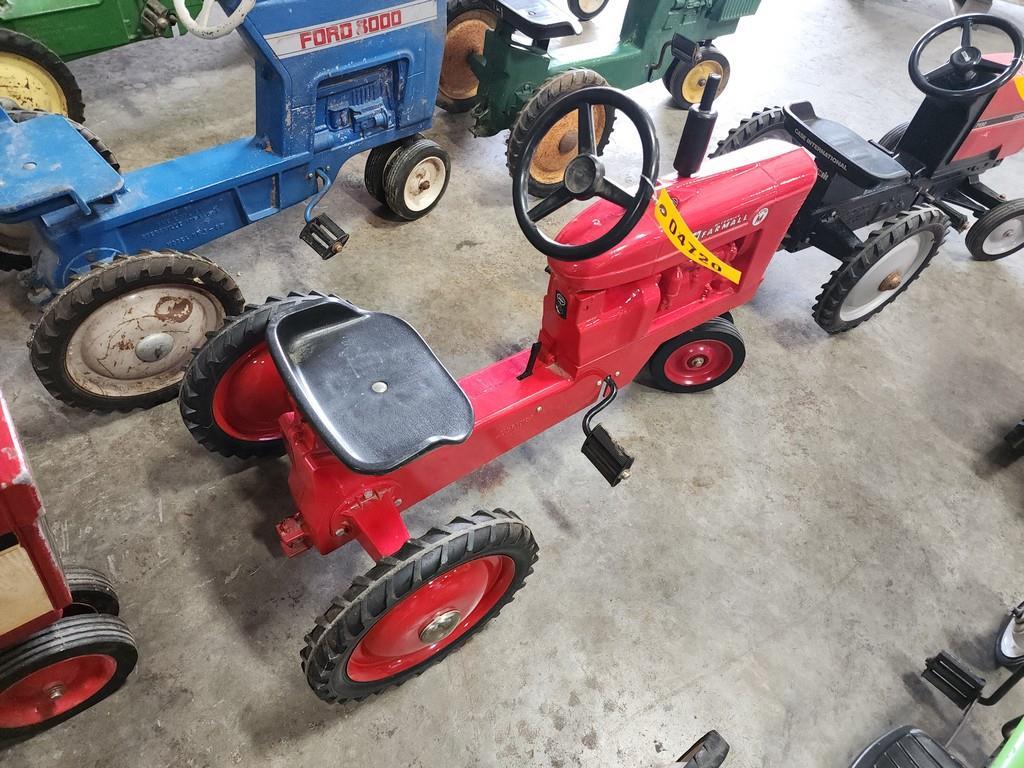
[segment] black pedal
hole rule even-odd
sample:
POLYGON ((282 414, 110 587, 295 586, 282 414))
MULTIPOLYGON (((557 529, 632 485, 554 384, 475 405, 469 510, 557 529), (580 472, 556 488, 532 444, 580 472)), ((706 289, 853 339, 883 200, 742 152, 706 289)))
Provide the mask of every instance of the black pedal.
POLYGON ((602 425, 596 425, 587 436, 582 449, 583 454, 589 459, 611 485, 615 487, 630 477, 630 470, 636 460, 621 448, 602 425))
POLYGON ((675 762, 683 764, 682 768, 720 768, 725 763, 730 751, 730 746, 724 738, 716 731, 712 730, 707 734, 675 762))
POLYGON ((323 260, 327 260, 340 253, 351 237, 326 214, 319 214, 306 224, 300 234, 300 239, 311 247, 323 260))
POLYGON ((985 680, 979 677, 953 656, 944 651, 926 661, 926 669, 923 674, 924 679, 955 704, 960 710, 965 710, 980 699, 985 685, 985 680))

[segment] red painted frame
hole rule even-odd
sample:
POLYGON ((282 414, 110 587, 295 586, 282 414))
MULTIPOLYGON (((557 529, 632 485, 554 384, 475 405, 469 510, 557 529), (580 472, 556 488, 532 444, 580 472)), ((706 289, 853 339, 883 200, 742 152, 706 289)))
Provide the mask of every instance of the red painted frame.
MULTIPOLYGON (((437 448, 384 477, 363 475, 350 470, 328 450, 294 405, 279 417, 292 465, 289 484, 299 512, 277 525, 284 552, 291 556, 312 547, 325 554, 355 538, 376 560, 394 553, 410 538, 400 513, 444 487, 597 401, 603 379, 610 375, 621 388, 633 380, 662 343, 750 300, 760 285, 766 269, 815 182, 817 169, 809 153, 780 142, 766 142, 709 162, 697 178, 662 180, 693 230, 715 254, 744 273, 738 286, 684 257, 662 233, 651 209, 627 239, 606 254, 585 262, 549 262, 551 275, 539 338, 541 348, 533 374, 521 380, 530 352, 522 351, 460 380, 476 412, 474 432, 465 443, 437 448)), ((558 236, 563 243, 586 243, 613 226, 622 214, 619 207, 601 200, 579 215, 558 236)))
MULTIPOLYGON (((969 159, 992 153, 995 159, 1001 160, 1024 150, 1024 74, 1019 74, 996 92, 980 117, 976 126, 965 138, 951 162, 969 159)), ((1013 53, 987 55, 986 59, 1008 66, 1013 58, 1013 53)))
POLYGON ((13 533, 21 547, 25 549, 51 602, 52 610, 0 636, 0 650, 14 645, 60 618, 64 609, 71 604, 71 597, 58 556, 52 547, 46 532, 42 506, 5 400, 0 392, 0 536, 13 533))

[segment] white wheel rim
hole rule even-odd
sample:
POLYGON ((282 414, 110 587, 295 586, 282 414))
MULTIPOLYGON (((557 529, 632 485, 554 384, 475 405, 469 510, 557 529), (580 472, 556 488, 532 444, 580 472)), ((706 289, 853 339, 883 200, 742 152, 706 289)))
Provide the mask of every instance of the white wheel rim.
POLYGON ((1000 651, 1007 658, 1016 660, 1024 657, 1024 622, 1011 618, 1000 640, 1000 651))
POLYGON ((845 322, 857 320, 874 311, 895 297, 902 287, 920 271, 935 241, 931 233, 919 232, 898 244, 876 262, 853 288, 842 303, 839 313, 841 320, 845 322))
POLYGON ((417 164, 407 178, 404 188, 404 201, 409 211, 420 212, 432 206, 439 198, 444 188, 447 172, 443 161, 436 157, 428 157, 417 164))
POLYGON ((985 240, 983 244, 983 250, 986 254, 993 255, 1005 254, 1013 251, 1024 245, 1024 215, 1007 220, 993 230, 985 240))
POLYGON ((100 306, 76 329, 69 342, 65 359, 65 366, 70 379, 82 389, 99 396, 124 397, 144 395, 177 383, 192 356, 192 350, 204 345, 206 333, 220 327, 224 318, 223 306, 203 289, 181 285, 157 285, 124 294, 100 306))
POLYGON ((207 39, 214 39, 226 36, 238 28, 255 5, 256 0, 242 0, 238 7, 224 22, 211 26, 208 20, 218 0, 203 0, 203 5, 199 12, 198 18, 193 18, 184 0, 173 0, 175 12, 180 21, 191 34, 207 39))
POLYGON ((578 0, 579 7, 583 12, 588 14, 599 11, 608 0, 578 0))

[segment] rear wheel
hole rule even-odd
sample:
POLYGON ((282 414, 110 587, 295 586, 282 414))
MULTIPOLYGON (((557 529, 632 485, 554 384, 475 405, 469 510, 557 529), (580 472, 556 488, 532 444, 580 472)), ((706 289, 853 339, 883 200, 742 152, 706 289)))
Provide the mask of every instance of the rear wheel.
POLYGON ((279 456, 285 453, 285 445, 278 421, 281 415, 291 409, 287 389, 270 354, 266 341, 267 329, 275 313, 305 301, 314 300, 319 296, 291 296, 283 300, 271 298, 261 306, 251 307, 210 338, 189 365, 182 384, 179 405, 183 421, 194 438, 210 451, 231 457, 279 456))
POLYGON ((495 29, 497 22, 495 15, 474 0, 455 0, 448 3, 448 22, 443 60, 436 103, 438 107, 452 113, 462 113, 470 110, 476 104, 480 83, 470 64, 471 57, 483 55, 487 31, 495 29))
POLYGON ((11 99, 20 109, 37 110, 64 115, 79 123, 84 122, 84 106, 81 90, 67 65, 52 51, 41 43, 26 35, 7 29, 0 29, 0 99, 11 99))
POLYGON ((726 138, 720 141, 711 157, 718 157, 765 140, 782 140, 792 143, 792 138, 785 127, 785 116, 782 107, 767 107, 761 111, 753 113, 752 117, 742 120, 737 128, 730 130, 726 138))
POLYGON ((665 81, 673 103, 677 108, 686 109, 701 101, 706 86, 713 73, 722 77, 718 92, 720 96, 728 84, 731 74, 731 66, 727 58, 714 46, 699 47, 694 61, 674 60, 665 81))
POLYGON ((568 0, 568 6, 570 11, 581 21, 590 21, 604 11, 611 0, 568 0))
POLYGON ((30 339, 31 362, 42 384, 54 397, 70 405, 100 412, 121 411, 151 407, 175 398, 194 349, 202 346, 208 333, 221 327, 225 317, 241 313, 245 303, 235 281, 215 263, 191 254, 167 251, 117 258, 76 279, 48 304, 30 339))
MULTIPOLYGON (((511 129, 507 145, 507 164, 511 177, 516 177, 533 128, 550 105, 564 95, 592 86, 607 86, 607 81, 599 73, 586 69, 577 69, 555 75, 540 86, 518 115, 511 129)), ((573 111, 557 122, 538 145, 531 162, 528 190, 530 194, 539 197, 546 197, 560 187, 564 179, 566 167, 578 154, 579 125, 577 112, 573 111)), ((602 154, 610 139, 615 117, 614 111, 598 106, 593 109, 594 129, 598 139, 597 154, 602 154)))
POLYGON ((500 509, 458 518, 444 528, 435 528, 422 538, 409 541, 393 556, 384 558, 364 576, 360 578, 319 617, 302 653, 303 666, 309 685, 323 701, 357 700, 401 684, 452 654, 491 621, 524 585, 539 552, 531 530, 514 514, 500 509))
POLYGON ((0 741, 23 738, 50 728, 74 716, 109 696, 121 687, 135 667, 138 656, 134 638, 125 623, 113 616, 86 615, 62 619, 33 635, 21 644, 0 653, 0 741))
POLYGON ((895 300, 920 274, 929 264, 944 240, 950 221, 940 210, 921 206, 885 223, 882 228, 871 234, 859 251, 831 275, 813 309, 814 320, 830 334, 845 332, 868 320, 895 300))
POLYGON ((1024 200, 1015 200, 998 205, 979 218, 967 234, 966 244, 973 258, 980 261, 992 261, 1001 259, 1019 252, 1024 248, 1024 200))
POLYGON ((906 122, 895 127, 882 136, 878 142, 881 147, 891 152, 893 152, 905 134, 910 124, 906 122))
POLYGON ((676 393, 693 393, 705 391, 721 385, 734 376, 741 368, 745 360, 745 345, 741 335, 731 320, 724 317, 718 317, 666 342, 655 352, 647 366, 648 384, 660 390, 676 393))

